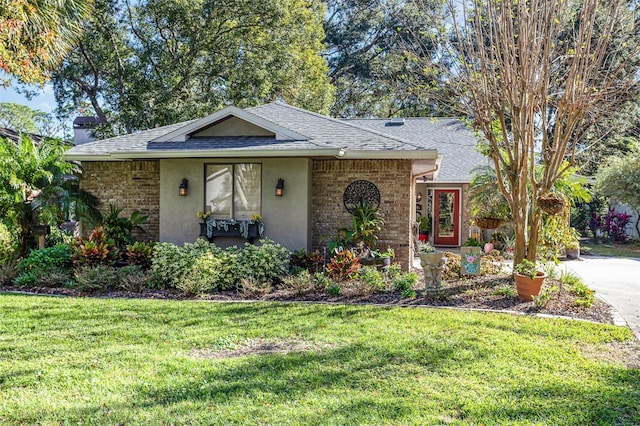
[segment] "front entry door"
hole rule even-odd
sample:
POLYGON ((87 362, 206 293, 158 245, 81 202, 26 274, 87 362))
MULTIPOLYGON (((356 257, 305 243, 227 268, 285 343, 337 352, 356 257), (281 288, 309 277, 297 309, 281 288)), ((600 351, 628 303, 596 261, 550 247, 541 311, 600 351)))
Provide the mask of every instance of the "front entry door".
POLYGON ((459 238, 460 198, 460 189, 434 189, 434 239, 433 241, 434 245, 456 246, 460 245, 459 238))

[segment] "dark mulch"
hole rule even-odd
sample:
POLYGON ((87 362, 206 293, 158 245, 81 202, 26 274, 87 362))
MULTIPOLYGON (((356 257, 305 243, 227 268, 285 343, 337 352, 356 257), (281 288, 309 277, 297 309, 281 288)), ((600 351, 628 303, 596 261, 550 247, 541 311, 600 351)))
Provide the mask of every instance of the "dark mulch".
MULTIPOLYGON (((421 306, 450 307, 465 309, 479 309, 518 312, 526 314, 542 314, 564 316, 604 323, 613 324, 611 307, 597 298, 591 307, 577 307, 574 303, 576 298, 556 280, 547 279, 543 288, 556 285, 560 290, 552 297, 544 307, 537 307, 534 302, 522 302, 515 294, 515 287, 511 276, 502 274, 471 277, 443 283, 442 291, 425 295, 423 289, 416 289, 416 298, 402 298, 399 292, 389 291, 381 293, 367 294, 362 285, 352 284, 343 284, 341 296, 331 296, 321 289, 310 291, 304 294, 297 294, 290 290, 278 288, 260 299, 270 301, 299 301, 341 303, 421 306)), ((171 299, 180 300, 187 299, 184 294, 176 290, 146 290, 141 293, 122 291, 115 291, 99 294, 87 294, 74 289, 63 288, 2 286, 0 291, 19 291, 42 294, 87 297, 171 299)), ((242 296, 236 292, 217 292, 199 299, 222 301, 236 301, 243 300, 242 296)))

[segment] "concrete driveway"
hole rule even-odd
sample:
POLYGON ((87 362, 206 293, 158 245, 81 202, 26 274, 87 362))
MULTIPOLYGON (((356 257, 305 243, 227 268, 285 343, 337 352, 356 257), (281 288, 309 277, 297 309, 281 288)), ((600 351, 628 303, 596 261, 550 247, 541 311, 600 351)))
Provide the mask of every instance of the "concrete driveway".
POLYGON ((623 258, 592 256, 584 256, 579 260, 575 260, 562 262, 564 266, 581 277, 587 286, 596 291, 599 296, 616 309, 640 341, 640 258, 623 258))

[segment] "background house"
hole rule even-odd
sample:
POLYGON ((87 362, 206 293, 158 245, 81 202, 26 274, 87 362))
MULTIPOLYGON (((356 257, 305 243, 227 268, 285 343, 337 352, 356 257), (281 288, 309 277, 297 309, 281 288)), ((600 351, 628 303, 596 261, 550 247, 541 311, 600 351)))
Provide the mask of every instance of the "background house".
POLYGON ((379 243, 382 248, 395 248, 397 260, 408 268, 411 255, 412 226, 416 213, 427 214, 430 209, 434 215, 434 238, 436 243, 455 246, 460 244, 469 225, 465 198, 470 170, 484 159, 474 152, 475 139, 460 121, 452 119, 411 119, 403 121, 375 120, 338 120, 277 102, 244 110, 231 106, 204 118, 76 146, 67 153, 67 159, 81 161, 84 169, 80 187, 99 197, 106 209, 110 203, 124 208, 125 214, 137 209, 150 217, 146 227, 149 239, 179 243, 195 240, 199 234, 197 211, 211 211, 215 218, 250 219, 253 214, 261 214, 266 230, 264 235, 291 249, 314 249, 323 247, 339 228, 350 223, 350 216, 345 207, 345 189, 353 197, 367 197, 377 190, 380 211, 386 222, 379 243), (274 191, 280 179, 284 180, 284 195, 278 197, 274 191), (179 196, 179 187, 187 179, 187 196, 179 196), (416 203, 416 196, 422 190, 424 202, 416 203), (367 185, 352 186, 357 181, 364 181, 367 185))

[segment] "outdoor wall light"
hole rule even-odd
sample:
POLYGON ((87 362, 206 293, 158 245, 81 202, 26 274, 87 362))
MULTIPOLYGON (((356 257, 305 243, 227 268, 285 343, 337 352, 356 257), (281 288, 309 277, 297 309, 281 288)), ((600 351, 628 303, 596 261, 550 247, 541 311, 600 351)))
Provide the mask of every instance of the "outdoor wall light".
POLYGON ((423 193, 419 192, 416 197, 416 202, 420 202, 422 199, 422 194, 423 193))
POLYGON ((179 196, 187 196, 188 194, 188 180, 185 178, 183 178, 181 183, 179 186, 179 196))
POLYGON ((284 180, 280 178, 281 179, 278 179, 275 191, 275 195, 278 196, 283 196, 284 192, 284 180))

